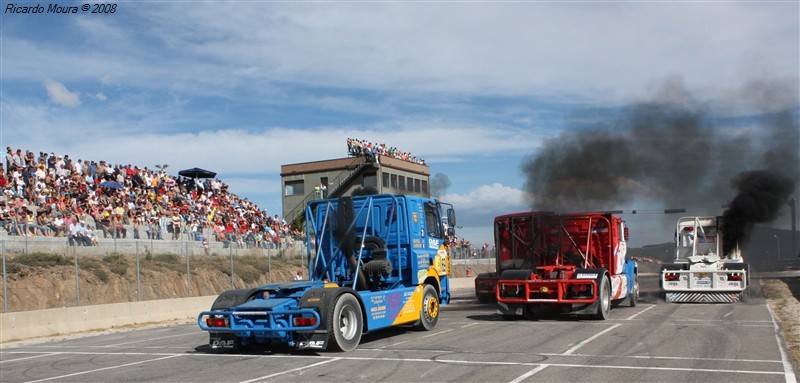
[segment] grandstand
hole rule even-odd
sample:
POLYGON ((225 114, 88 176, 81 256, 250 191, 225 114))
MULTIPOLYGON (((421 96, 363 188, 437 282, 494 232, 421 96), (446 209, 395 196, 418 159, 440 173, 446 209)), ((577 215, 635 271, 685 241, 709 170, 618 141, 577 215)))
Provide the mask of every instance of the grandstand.
POLYGON ((14 150, 8 146, 5 163, 0 164, 0 236, 60 238, 72 244, 91 246, 108 239, 148 239, 154 241, 175 241, 220 242, 224 248, 282 248, 302 237, 277 215, 271 216, 247 199, 242 199, 229 191, 228 185, 218 179, 195 179, 170 175, 163 169, 151 169, 130 164, 124 165, 92 160, 72 160, 68 154, 60 155, 42 152, 37 156, 31 151, 14 150))

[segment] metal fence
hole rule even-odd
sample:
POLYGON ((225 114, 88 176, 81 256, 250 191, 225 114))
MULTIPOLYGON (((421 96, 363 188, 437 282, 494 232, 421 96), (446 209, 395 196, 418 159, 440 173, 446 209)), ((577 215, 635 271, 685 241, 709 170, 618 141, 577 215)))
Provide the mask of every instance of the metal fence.
POLYGON ((302 242, 260 247, 227 245, 217 241, 206 245, 199 241, 127 240, 106 239, 94 246, 69 246, 64 238, 20 237, 0 238, 0 252, 2 256, 3 312, 32 310, 50 308, 212 295, 228 289, 251 287, 270 282, 290 279, 305 266, 306 247, 302 242))
MULTIPOLYGON (((0 252, 2 256, 3 312, 34 310, 52 308, 213 295, 229 289, 252 287, 267 283, 292 279, 299 269, 306 278, 306 245, 300 241, 262 246, 239 246, 217 242, 184 241, 104 238, 95 246, 70 246, 65 238, 21 237, 2 237, 0 241, 0 252)), ((495 269, 493 252, 458 246, 452 253, 452 277, 469 277, 495 269)))

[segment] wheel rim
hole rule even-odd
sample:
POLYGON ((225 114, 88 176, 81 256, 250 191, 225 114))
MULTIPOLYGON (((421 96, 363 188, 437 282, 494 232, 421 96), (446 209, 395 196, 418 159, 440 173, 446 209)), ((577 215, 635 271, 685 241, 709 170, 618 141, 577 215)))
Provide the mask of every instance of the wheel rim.
POLYGON ((432 320, 438 316, 438 301, 434 297, 430 296, 426 299, 425 304, 425 318, 428 320, 432 320))
POLYGON ((602 307, 603 311, 609 311, 610 307, 610 295, 608 285, 607 281, 606 283, 605 281, 603 285, 602 300, 602 307))
POLYGON ((353 308, 348 306, 343 308, 339 317, 339 332, 343 338, 349 340, 354 338, 356 334, 357 330, 357 323, 356 314, 353 308))

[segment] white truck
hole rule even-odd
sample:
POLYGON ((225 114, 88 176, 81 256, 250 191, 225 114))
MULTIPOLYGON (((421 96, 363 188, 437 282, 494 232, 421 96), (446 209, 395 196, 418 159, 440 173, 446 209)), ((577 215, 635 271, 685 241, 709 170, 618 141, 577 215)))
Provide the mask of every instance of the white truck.
POLYGON ((663 295, 667 302, 740 302, 746 298, 750 275, 749 264, 744 262, 739 245, 732 249, 723 249, 722 237, 724 228, 721 224, 721 217, 683 217, 678 220, 676 228, 676 250, 674 263, 661 265, 660 284, 663 295))

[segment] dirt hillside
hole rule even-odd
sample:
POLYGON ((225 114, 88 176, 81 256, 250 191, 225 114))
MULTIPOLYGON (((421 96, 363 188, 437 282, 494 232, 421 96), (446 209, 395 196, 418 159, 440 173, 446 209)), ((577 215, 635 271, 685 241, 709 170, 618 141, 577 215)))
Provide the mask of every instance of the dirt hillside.
MULTIPOLYGON (((303 268, 299 257, 276 256, 269 259, 262 256, 247 255, 231 258, 222 256, 202 257, 190 257, 188 269, 186 257, 168 254, 141 256, 137 275, 136 257, 116 254, 104 256, 81 256, 78 263, 78 286, 76 286, 74 258, 55 254, 33 253, 9 258, 6 263, 6 268, 9 312, 65 307, 186 297, 215 295, 229 289, 251 287, 276 282, 292 280, 298 271, 303 268)), ((453 266, 453 276, 462 277, 487 271, 494 266, 488 264, 480 266, 471 264, 469 272, 465 266, 453 266)))

